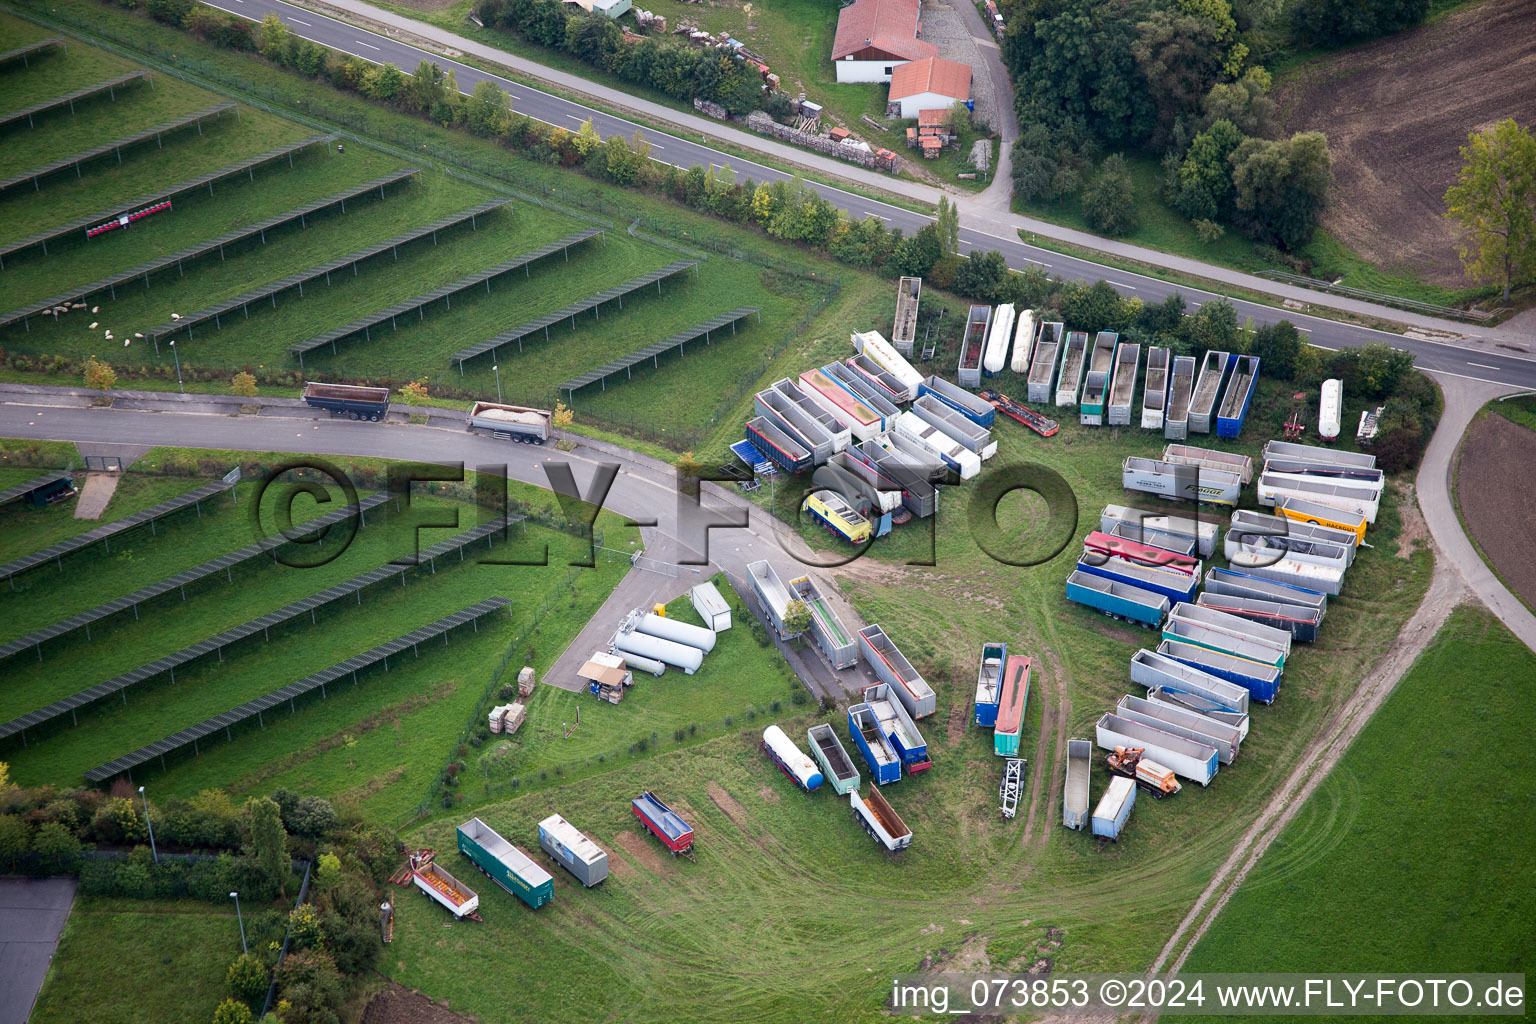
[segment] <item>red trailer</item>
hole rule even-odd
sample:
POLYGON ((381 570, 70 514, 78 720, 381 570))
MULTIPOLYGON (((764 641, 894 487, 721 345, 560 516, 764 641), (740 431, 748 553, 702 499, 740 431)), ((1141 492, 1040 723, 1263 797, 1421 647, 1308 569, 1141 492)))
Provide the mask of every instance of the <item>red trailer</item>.
POLYGON ((1200 563, 1196 558, 1096 531, 1089 533, 1084 542, 1085 549, 1103 555, 1115 555, 1139 564, 1170 569, 1188 574, 1198 573, 1200 563))
POLYGON ((1015 401, 1006 395, 987 389, 979 391, 979 397, 988 402, 996 409, 1043 437, 1050 437, 1058 432, 1059 426, 1056 422, 1033 411, 1015 401))
POLYGON ((695 836, 693 829, 665 804, 650 791, 646 791, 632 801, 632 809, 637 818, 676 856, 690 854, 695 836))

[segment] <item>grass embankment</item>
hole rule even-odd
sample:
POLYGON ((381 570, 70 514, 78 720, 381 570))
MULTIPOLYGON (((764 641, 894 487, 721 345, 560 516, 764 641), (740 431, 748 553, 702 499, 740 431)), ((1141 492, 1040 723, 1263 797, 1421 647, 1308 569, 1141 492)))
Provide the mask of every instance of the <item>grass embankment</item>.
POLYGON ((1329 776, 1266 853, 1193 951, 1185 969, 1193 972, 1293 971, 1358 971, 1527 972, 1536 899, 1530 887, 1512 882, 1536 873, 1536 857, 1528 844, 1515 841, 1510 829, 1536 812, 1536 790, 1529 773, 1513 770, 1502 753, 1522 750, 1536 722, 1527 690, 1536 673, 1536 657, 1485 609, 1467 604, 1458 608, 1329 776))

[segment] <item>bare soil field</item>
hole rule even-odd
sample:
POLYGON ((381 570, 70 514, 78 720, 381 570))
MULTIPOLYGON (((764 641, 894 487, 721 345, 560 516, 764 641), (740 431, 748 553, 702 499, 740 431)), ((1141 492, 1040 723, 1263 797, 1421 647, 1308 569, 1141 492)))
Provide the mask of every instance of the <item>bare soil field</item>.
POLYGON ((1533 524, 1529 495, 1536 492, 1536 433, 1499 415, 1490 414, 1474 420, 1463 445, 1456 477, 1456 499, 1470 534, 1506 585, 1528 604, 1536 608, 1536 548, 1531 543, 1533 524))
POLYGON ((1528 125, 1536 105, 1536 6, 1529 0, 1492 0, 1457 12, 1434 25, 1410 30, 1309 62, 1275 89, 1285 133, 1317 129, 1327 134, 1336 178, 1333 200, 1322 219, 1323 225, 1349 247, 1384 270, 1402 269, 1447 288, 1467 286, 1456 254, 1457 230, 1444 217, 1444 193, 1454 182, 1461 163, 1458 152, 1470 132, 1510 117, 1528 125))

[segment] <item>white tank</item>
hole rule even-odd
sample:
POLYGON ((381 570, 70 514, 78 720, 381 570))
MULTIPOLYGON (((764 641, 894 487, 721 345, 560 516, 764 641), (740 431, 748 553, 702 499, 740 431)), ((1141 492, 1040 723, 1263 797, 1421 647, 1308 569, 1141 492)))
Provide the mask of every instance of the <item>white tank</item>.
POLYGON ((642 632, 697 648, 706 653, 712 650, 716 641, 715 633, 710 629, 648 613, 641 620, 637 628, 642 632))
POLYGON ((777 759, 791 774, 800 785, 807 790, 813 790, 819 787, 823 781, 823 776, 814 763, 777 725, 771 725, 763 731, 763 741, 777 759))
POLYGON ((618 654, 629 667, 646 671, 659 678, 664 674, 666 668, 665 663, 640 655, 622 651, 618 654))
POLYGON ((680 668, 687 674, 693 674, 702 664, 703 652, 697 648, 641 632, 637 631, 620 634, 614 641, 614 645, 618 650, 643 656, 680 668))
POLYGON ((1018 318, 1010 365, 1010 370, 1015 373, 1022 374, 1028 370, 1035 340, 1036 321, 1032 310, 1025 310, 1018 318))
POLYGON ((1343 383, 1341 379, 1329 379, 1324 381, 1321 391, 1319 423, 1319 433, 1321 438, 1331 441, 1337 439, 1340 432, 1343 383))
POLYGON ((1002 370, 1007 360, 1009 344, 1012 339, 1015 319, 1015 308, 1013 304, 1005 303, 996 307, 984 352, 983 369, 987 376, 995 375, 1002 370))

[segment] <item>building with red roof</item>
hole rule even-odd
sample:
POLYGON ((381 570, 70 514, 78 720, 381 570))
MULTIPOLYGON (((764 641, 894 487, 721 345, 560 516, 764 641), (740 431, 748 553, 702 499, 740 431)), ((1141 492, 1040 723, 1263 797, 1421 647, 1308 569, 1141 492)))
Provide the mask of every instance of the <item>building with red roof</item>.
POLYGON ((931 110, 946 110, 955 103, 969 101, 972 73, 969 66, 934 56, 913 60, 895 68, 891 77, 887 112, 903 118, 918 118, 921 112, 931 110))
POLYGON ((890 82, 895 70, 906 63, 937 56, 937 49, 933 44, 918 38, 921 27, 919 0, 857 0, 840 11, 832 54, 838 82, 890 82))

